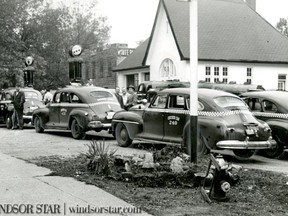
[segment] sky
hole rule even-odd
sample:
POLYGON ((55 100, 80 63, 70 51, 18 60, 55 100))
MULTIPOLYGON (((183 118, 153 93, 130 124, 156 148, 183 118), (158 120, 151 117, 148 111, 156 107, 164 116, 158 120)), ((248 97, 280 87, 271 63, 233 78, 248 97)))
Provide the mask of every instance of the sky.
MULTIPOLYGON (((98 4, 97 8, 99 11, 99 15, 107 16, 108 20, 107 24, 111 26, 111 36, 110 43, 127 43, 131 49, 132 48, 136 47, 138 41, 142 41, 148 38, 151 32, 159 1, 160 0, 98 0, 98 4)), ((288 0, 256 0, 256 11, 270 23, 274 26, 276 25, 280 18, 288 18, 288 0)), ((89 0, 78 0, 84 2, 89 0)))

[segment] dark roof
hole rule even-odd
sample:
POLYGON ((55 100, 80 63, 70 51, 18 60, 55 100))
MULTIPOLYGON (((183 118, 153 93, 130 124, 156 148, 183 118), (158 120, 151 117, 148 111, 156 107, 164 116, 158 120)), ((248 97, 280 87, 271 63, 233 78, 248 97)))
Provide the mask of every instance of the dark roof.
MULTIPOLYGON (((198 2, 198 56, 199 60, 218 61, 241 62, 253 62, 288 63, 288 39, 279 32, 263 18, 246 4, 243 0, 202 0, 198 2)), ((189 7, 182 2, 178 2, 174 0, 163 0, 165 7, 179 51, 179 53, 182 59, 189 59, 189 7)))
MULTIPOLYGON (((288 39, 279 32, 262 17, 245 3, 243 0, 202 0, 198 2, 198 59, 204 61, 212 61, 270 63, 278 63, 288 64, 288 39)), ((189 60, 189 6, 184 2, 179 2, 175 0, 160 0, 163 4, 168 17, 179 53, 182 60, 189 60)), ((153 37, 155 27, 158 14, 157 12, 151 36, 118 66, 115 71, 144 67, 146 58, 148 54, 151 41, 153 37)))
POLYGON ((113 71, 119 71, 129 69, 137 69, 145 67, 149 67, 148 66, 142 65, 142 63, 144 59, 144 55, 147 49, 147 47, 149 39, 146 39, 142 44, 137 47, 137 49, 136 49, 116 67, 113 71))

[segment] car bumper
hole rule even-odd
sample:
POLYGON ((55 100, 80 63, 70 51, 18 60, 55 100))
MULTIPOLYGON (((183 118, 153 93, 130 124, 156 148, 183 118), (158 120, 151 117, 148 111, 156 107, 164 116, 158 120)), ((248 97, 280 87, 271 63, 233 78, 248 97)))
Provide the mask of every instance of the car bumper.
POLYGON ((88 123, 88 128, 91 129, 106 129, 111 128, 111 123, 103 123, 100 121, 92 121, 88 123))
POLYGON ((225 140, 217 142, 216 145, 218 148, 225 149, 269 149, 275 147, 277 143, 276 142, 276 141, 271 138, 273 137, 268 137, 270 138, 266 141, 249 141, 249 137, 248 139, 247 137, 245 141, 231 140, 225 140))

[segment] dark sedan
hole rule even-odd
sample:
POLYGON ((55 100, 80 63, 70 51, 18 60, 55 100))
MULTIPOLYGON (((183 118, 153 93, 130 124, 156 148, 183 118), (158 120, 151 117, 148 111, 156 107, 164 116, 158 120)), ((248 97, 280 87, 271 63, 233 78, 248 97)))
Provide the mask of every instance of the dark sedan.
MULTIPOLYGON (((25 96, 25 101, 23 109, 23 117, 24 123, 29 124, 31 123, 32 116, 32 112, 36 109, 44 106, 42 102, 41 103, 42 97, 41 93, 37 90, 29 87, 19 89, 24 92, 25 96)), ((12 87, 6 89, 1 92, 0 109, 0 122, 6 123, 6 126, 9 130, 12 126, 12 116, 14 108, 14 107, 11 100, 14 92, 16 91, 16 88, 12 87)))
MULTIPOLYGON (((198 143, 198 150, 199 154, 204 154, 213 149, 231 149, 238 157, 247 158, 251 157, 256 149, 270 149, 275 143, 271 136, 271 130, 267 123, 258 120, 253 116, 245 102, 237 96, 226 92, 208 89, 198 89, 198 123, 200 131, 198 143)), ((119 146, 129 146, 133 140, 146 140, 156 142, 171 144, 182 144, 187 150, 189 131, 189 100, 190 92, 189 88, 176 88, 174 89, 166 89, 158 92, 148 107, 136 105, 128 111, 121 111, 115 114, 112 121, 112 127, 119 146)))
POLYGON ((280 158, 284 156, 284 150, 288 145, 287 139, 288 141, 288 92, 280 91, 256 91, 254 92, 248 92, 241 95, 250 108, 256 118, 260 119, 268 123, 272 130, 272 135, 275 140, 278 144, 274 148, 265 151, 266 156, 273 158, 280 158))
POLYGON ((71 130, 73 138, 80 139, 84 137, 86 131, 93 130, 99 132, 102 130, 109 130, 111 127, 111 121, 115 112, 121 110, 121 108, 116 97, 109 90, 98 87, 68 87, 56 91, 53 97, 53 101, 44 108, 37 109, 33 113, 33 122, 36 132, 42 132, 46 129, 54 129, 71 130))

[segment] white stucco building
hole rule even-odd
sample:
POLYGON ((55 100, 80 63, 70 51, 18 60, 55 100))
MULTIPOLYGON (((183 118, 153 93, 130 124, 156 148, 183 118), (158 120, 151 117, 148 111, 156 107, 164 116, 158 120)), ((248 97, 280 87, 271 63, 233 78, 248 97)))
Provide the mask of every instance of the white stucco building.
MULTIPOLYGON (((288 72, 288 39, 279 32, 255 11, 255 0, 248 1, 238 0, 198 0, 198 81, 204 81, 213 83, 220 82, 226 83, 233 82, 240 84, 248 83, 261 85, 266 89, 277 89, 288 90, 287 78, 288 72)), ((153 80, 157 81, 166 80, 177 79, 181 81, 189 81, 189 7, 185 3, 174 0, 160 0, 152 31, 150 37, 113 70, 117 73, 117 86, 125 87, 131 84, 137 85, 143 81, 148 80, 153 80)))

